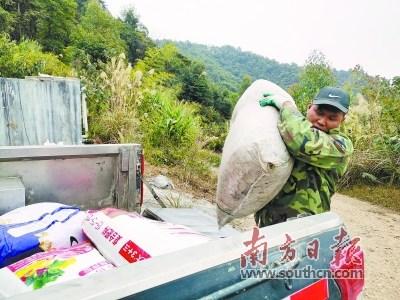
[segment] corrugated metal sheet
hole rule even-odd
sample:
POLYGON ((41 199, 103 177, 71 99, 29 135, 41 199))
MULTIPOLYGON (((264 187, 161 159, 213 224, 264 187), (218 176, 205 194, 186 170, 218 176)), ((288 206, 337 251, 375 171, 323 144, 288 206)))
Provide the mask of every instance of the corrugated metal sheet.
POLYGON ((47 141, 52 143, 77 144, 81 143, 82 122, 81 117, 81 104, 80 81, 76 79, 52 77, 30 77, 25 79, 18 79, 0 78, 0 146, 41 145, 47 141))

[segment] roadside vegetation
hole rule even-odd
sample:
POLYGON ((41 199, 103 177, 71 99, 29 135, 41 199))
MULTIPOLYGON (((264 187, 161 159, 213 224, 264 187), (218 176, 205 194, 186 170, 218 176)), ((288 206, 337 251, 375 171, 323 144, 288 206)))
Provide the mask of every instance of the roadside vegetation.
POLYGON ((400 188, 395 186, 387 185, 354 185, 340 191, 346 195, 360 199, 365 200, 376 205, 385 207, 393 210, 400 214, 400 188))
POLYGON ((157 46, 132 8, 124 12, 120 18, 113 18, 100 0, 61 0, 57 1, 35 0, 0 0, 0 76, 21 78, 42 73, 57 76, 72 76, 80 78, 87 97, 89 125, 89 143, 141 143, 144 147, 146 159, 150 170, 157 170, 175 178, 183 185, 211 196, 215 194, 216 176, 214 170, 218 167, 224 140, 228 131, 230 114, 240 95, 263 70, 269 70, 263 78, 284 84, 303 112, 319 88, 328 85, 340 85, 351 94, 352 109, 342 130, 351 137, 356 149, 347 174, 340 184, 340 191, 399 211, 400 171, 400 77, 389 79, 368 76, 359 65, 348 71, 334 71, 322 53, 316 52, 312 53, 303 67, 292 65, 283 65, 271 60, 260 63, 261 57, 229 47, 204 47, 164 41, 157 46), (264 67, 241 69, 243 64, 249 66, 255 65, 264 67), (208 56, 207 51, 215 54, 208 56))
MULTIPOLYGON (((400 76, 389 80, 378 76, 374 77, 370 76, 359 66, 355 66, 351 71, 350 78, 341 86, 350 93, 351 109, 341 130, 350 137, 354 146, 354 152, 347 172, 339 185, 340 192, 383 206, 399 211, 400 199, 400 76)), ((299 82, 290 87, 289 91, 296 101, 299 108, 305 112, 310 101, 320 88, 327 85, 337 85, 336 79, 332 70, 323 54, 315 51, 308 59, 299 77, 299 82)))

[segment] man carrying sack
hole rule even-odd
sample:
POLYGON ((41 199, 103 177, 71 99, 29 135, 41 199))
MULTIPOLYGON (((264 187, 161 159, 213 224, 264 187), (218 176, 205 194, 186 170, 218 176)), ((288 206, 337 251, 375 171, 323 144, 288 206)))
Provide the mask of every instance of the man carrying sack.
POLYGON ((295 160, 293 170, 288 180, 282 189, 273 200, 255 213, 255 219, 258 226, 262 227, 283 222, 290 218, 302 215, 311 215, 329 211, 331 198, 335 191, 337 182, 345 173, 353 150, 353 146, 349 138, 339 132, 339 128, 344 120, 349 108, 349 95, 341 89, 330 87, 326 87, 321 89, 309 107, 305 118, 293 103, 270 94, 265 94, 260 103, 261 107, 270 106, 275 107, 280 113, 280 119, 278 123, 278 128, 282 138, 289 152, 295 160))

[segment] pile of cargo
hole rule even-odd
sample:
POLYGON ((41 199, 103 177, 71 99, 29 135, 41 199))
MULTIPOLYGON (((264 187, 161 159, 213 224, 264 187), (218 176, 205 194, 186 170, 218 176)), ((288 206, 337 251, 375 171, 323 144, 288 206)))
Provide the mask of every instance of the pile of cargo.
POLYGON ((82 211, 77 207, 56 203, 43 202, 22 207, 9 212, 0 216, 0 282, 7 282, 7 285, 0 285, 0 296, 6 297, 96 273, 181 249, 210 241, 210 237, 197 232, 185 226, 147 219, 138 214, 114 208, 108 208, 97 210, 82 211))

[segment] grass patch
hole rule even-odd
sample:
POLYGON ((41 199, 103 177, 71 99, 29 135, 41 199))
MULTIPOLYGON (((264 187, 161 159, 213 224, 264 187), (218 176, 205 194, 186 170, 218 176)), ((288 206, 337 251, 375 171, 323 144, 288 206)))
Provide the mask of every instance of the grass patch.
POLYGON ((371 203, 388 208, 400 213, 400 187, 386 186, 380 185, 372 186, 360 185, 356 185, 349 188, 343 189, 340 192, 346 195, 370 202, 371 203))

